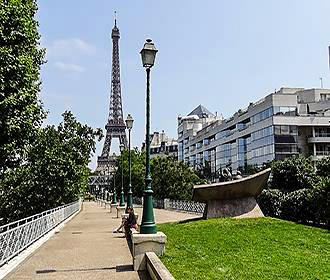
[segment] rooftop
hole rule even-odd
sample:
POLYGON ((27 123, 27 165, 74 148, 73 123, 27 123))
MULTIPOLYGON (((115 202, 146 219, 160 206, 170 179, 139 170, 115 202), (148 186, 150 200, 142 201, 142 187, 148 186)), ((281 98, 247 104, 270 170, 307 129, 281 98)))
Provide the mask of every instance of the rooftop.
POLYGON ((214 117, 214 114, 212 113, 207 109, 204 106, 200 105, 199 106, 195 108, 192 112, 187 115, 190 116, 196 115, 201 118, 206 117, 214 117))

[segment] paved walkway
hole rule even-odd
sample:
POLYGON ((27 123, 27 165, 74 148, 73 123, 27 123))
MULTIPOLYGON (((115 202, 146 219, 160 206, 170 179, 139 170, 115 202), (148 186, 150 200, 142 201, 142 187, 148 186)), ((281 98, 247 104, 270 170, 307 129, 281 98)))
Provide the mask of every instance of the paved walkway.
MULTIPOLYGON (((132 257, 126 240, 122 234, 115 234, 111 232, 120 225, 120 219, 117 219, 115 214, 94 202, 84 202, 82 211, 75 217, 59 232, 53 236, 29 257, 11 273, 5 279, 17 280, 22 279, 121 279, 129 280, 134 279, 148 279, 144 273, 133 272, 132 257)), ((156 222, 161 223, 189 219, 197 216, 179 212, 156 209, 154 211, 156 222)), ((142 208, 135 208, 135 212, 139 215, 139 222, 140 222, 142 208)))

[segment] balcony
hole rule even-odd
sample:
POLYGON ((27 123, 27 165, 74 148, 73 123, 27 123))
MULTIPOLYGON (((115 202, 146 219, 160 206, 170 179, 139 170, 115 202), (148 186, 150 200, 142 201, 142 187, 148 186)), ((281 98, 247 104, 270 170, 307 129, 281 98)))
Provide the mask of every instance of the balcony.
POLYGON ((330 143, 330 135, 328 135, 324 134, 324 135, 317 136, 317 135, 314 137, 309 137, 308 139, 308 143, 330 143))

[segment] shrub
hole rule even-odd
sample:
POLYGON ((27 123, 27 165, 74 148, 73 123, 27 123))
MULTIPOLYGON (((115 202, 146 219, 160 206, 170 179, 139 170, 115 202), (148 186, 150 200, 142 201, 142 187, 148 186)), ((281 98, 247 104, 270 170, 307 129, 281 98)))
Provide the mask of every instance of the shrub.
POLYGON ((258 196, 257 201, 264 215, 274 217, 280 217, 280 209, 283 196, 283 194, 280 190, 276 189, 264 189, 260 195, 258 196))
POLYGON ((314 211, 315 215, 315 223, 319 224, 323 224, 328 227, 329 227, 330 221, 330 178, 323 178, 319 183, 314 189, 312 194, 312 198, 313 204, 315 207, 314 211))
POLYGON ((326 157, 322 159, 318 161, 317 160, 316 167, 316 173, 318 176, 325 177, 329 177, 330 175, 330 157, 326 157))
POLYGON ((301 189, 288 193, 284 194, 281 204, 280 209, 280 216, 284 219, 302 223, 307 223, 315 220, 314 214, 312 210, 313 206, 313 201, 312 196, 313 190, 309 189, 301 189))
POLYGON ((295 191, 303 188, 311 189, 319 180, 318 176, 316 175, 316 171, 314 167, 313 163, 310 158, 301 157, 293 157, 287 158, 282 161, 275 161, 272 165, 272 180, 271 184, 272 188, 281 190, 287 192, 295 191))
POLYGON ((311 189, 302 189, 291 192, 285 192, 275 189, 264 189, 257 199, 258 203, 265 216, 277 217, 283 219, 301 223, 319 225, 327 227, 329 226, 330 216, 330 179, 325 178, 321 180, 315 188, 311 189))

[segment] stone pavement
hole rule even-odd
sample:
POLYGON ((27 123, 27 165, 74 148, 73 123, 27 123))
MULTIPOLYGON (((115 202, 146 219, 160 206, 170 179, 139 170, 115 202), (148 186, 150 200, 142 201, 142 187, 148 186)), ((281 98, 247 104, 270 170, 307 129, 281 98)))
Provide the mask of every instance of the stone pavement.
MULTIPOLYGON (((148 279, 145 273, 140 273, 133 271, 132 258, 127 242, 123 234, 119 233, 114 234, 112 231, 119 226, 121 219, 116 218, 116 213, 110 213, 108 208, 106 209, 94 202, 84 202, 82 211, 68 223, 65 227, 52 237, 7 276, 5 279, 17 280, 22 279, 123 279, 127 280, 136 279, 148 279)), ((173 211, 154 209, 156 223, 160 223, 190 219, 197 217, 195 215, 173 211)), ((135 208, 135 212, 139 215, 138 224, 141 220, 142 208, 135 208)))

